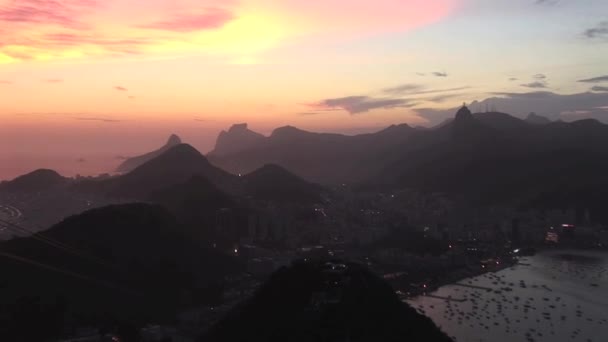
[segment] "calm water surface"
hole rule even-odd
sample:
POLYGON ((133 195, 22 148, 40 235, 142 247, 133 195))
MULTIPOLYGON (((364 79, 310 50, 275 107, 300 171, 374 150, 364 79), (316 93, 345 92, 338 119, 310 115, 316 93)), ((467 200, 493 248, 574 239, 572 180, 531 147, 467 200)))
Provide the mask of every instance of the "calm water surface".
POLYGON ((503 342, 528 341, 547 341, 556 342, 585 341, 604 342, 608 341, 608 252, 550 251, 541 253, 535 256, 520 259, 521 265, 494 273, 490 273, 463 281, 454 285, 445 286, 430 294, 436 297, 422 296, 407 302, 434 320, 443 330, 457 341, 474 342, 488 341, 503 342))

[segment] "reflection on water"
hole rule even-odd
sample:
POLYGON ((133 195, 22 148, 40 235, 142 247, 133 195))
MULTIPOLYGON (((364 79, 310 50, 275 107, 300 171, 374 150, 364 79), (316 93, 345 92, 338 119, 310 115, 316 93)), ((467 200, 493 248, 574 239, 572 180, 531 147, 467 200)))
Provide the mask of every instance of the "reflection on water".
POLYGON ((572 341, 588 341, 603 342, 608 341, 608 253, 573 251, 550 251, 531 257, 523 258, 519 261, 524 264, 495 273, 490 273, 441 288, 428 296, 423 296, 407 301, 414 307, 431 318, 447 333, 457 341, 475 342, 480 341, 512 342, 517 341, 549 341, 553 342, 572 341))

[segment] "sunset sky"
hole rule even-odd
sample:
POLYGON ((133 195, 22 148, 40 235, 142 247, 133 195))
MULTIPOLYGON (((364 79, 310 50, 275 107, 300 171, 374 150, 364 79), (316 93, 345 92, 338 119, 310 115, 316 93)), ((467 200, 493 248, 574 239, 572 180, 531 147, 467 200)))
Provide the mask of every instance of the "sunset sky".
POLYGON ((570 120, 589 117, 608 120, 608 0, 221 0, 0 0, 0 179, 6 179, 38 167, 53 167, 66 174, 110 171, 120 156, 136 154, 160 146, 170 133, 176 133, 203 152, 210 150, 219 131, 237 122, 248 122, 252 129, 267 134, 276 127, 288 124, 309 130, 351 133, 375 131, 394 123, 430 126, 446 118, 447 110, 465 102, 501 97, 499 109, 521 117, 532 111, 557 119, 570 120))

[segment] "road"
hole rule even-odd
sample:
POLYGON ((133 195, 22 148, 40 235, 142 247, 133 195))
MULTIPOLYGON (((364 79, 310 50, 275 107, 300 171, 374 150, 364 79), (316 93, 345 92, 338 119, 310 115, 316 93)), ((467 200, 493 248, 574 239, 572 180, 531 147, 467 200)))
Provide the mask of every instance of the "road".
MULTIPOLYGON (((11 222, 16 222, 21 219, 23 215, 21 211, 17 208, 13 206, 0 204, 0 219, 3 220, 11 222)), ((8 228, 7 226, 1 223, 0 224, 0 233, 4 233, 8 228)))

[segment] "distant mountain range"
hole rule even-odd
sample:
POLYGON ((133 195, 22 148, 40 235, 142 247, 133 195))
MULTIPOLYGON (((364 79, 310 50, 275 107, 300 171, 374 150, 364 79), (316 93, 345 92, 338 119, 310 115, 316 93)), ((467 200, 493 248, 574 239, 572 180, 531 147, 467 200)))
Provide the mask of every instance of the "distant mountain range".
POLYGON ((606 213, 602 205, 593 194, 602 189, 608 189, 608 126, 594 120, 583 120, 571 123, 557 122, 541 125, 529 124, 509 116, 492 114, 488 116, 470 117, 465 120, 460 118, 436 131, 425 132, 426 139, 432 143, 423 144, 418 148, 409 150, 400 161, 387 165, 373 181, 393 186, 409 187, 430 191, 438 191, 463 195, 470 199, 486 204, 533 205, 537 207, 566 208, 573 207, 580 209, 590 208, 598 218, 606 213), (551 198, 551 193, 562 193, 560 201, 547 202, 537 200, 543 196, 551 198), (564 195, 569 192, 572 196, 564 195))
POLYGON ((282 167, 274 165, 265 165, 258 170, 240 177, 225 171, 213 165, 198 151, 188 144, 179 144, 169 149, 158 156, 148 161, 126 174, 102 180, 89 180, 78 183, 73 187, 79 191, 86 191, 114 197, 148 200, 152 199, 161 200, 174 197, 178 193, 189 196, 194 194, 195 189, 217 195, 213 199, 207 200, 208 204, 216 205, 230 203, 228 197, 240 198, 250 197, 256 200, 301 203, 309 203, 320 200, 320 193, 324 190, 320 186, 310 183, 292 174, 282 167))
MULTIPOLYGON (((186 196, 192 196, 187 184, 192 181, 194 188, 204 188, 206 180, 223 194, 233 199, 249 198, 255 200, 309 205, 319 200, 324 189, 314 183, 333 185, 345 183, 386 189, 407 188, 458 195, 480 203, 538 207, 590 209, 594 217, 608 221, 608 215, 600 199, 608 189, 608 126, 591 119, 570 122, 553 122, 532 113, 524 121, 502 112, 473 113, 463 106, 453 118, 432 129, 419 129, 404 125, 394 125, 375 133, 352 136, 309 132, 289 126, 277 128, 268 138, 252 131, 244 124, 236 125, 220 134, 216 148, 205 157, 190 145, 180 144, 144 155, 149 156, 159 153, 126 174, 107 179, 78 181, 72 186, 75 190, 127 199, 149 200, 163 191, 180 191, 186 196)), ((65 182, 64 178, 50 170, 40 170, 0 185, 0 189, 37 189, 65 182)))
POLYGON ((132 157, 125 160, 117 167, 116 172, 127 173, 131 171, 150 160, 154 159, 173 147, 178 145, 182 143, 181 139, 177 135, 173 134, 168 139, 165 145, 157 150, 138 156, 132 157))
POLYGON ((224 132, 220 146, 207 155, 211 162, 233 173, 245 173, 269 163, 283 166, 303 178, 323 184, 353 183, 398 188, 404 187, 462 195, 483 203, 538 206, 592 208, 596 215, 608 217, 597 199, 604 189, 608 189, 608 126, 590 119, 568 123, 559 121, 554 122, 532 113, 524 120, 500 112, 472 113, 464 106, 455 117, 432 129, 416 129, 405 125, 393 126, 376 133, 352 136, 312 133, 288 126, 276 129, 269 137, 257 138, 245 145, 238 145, 241 133, 250 136, 254 134, 245 127, 224 132), (547 202, 546 198, 560 198, 560 201, 547 202))
MULTIPOLYGON (((375 133, 350 136, 346 135, 308 132, 289 126, 278 128, 268 137, 249 130, 246 124, 235 125, 227 131, 222 131, 216 142, 216 147, 207 156, 211 162, 226 170, 236 174, 248 173, 268 163, 280 165, 308 180, 323 184, 358 183, 365 182, 376 177, 383 168, 404 159, 411 150, 420 148, 451 135, 447 131, 457 130, 454 119, 450 119, 433 128, 413 128, 405 124, 394 125, 375 133)), ((471 114, 471 125, 478 123, 486 128, 480 129, 476 133, 493 135, 492 130, 516 132, 524 133, 548 119, 534 115, 524 121, 504 113, 491 112, 471 114)))
POLYGON ((397 147, 406 142, 418 131, 406 124, 390 127, 378 133, 353 136, 334 134, 308 132, 289 126, 278 128, 268 137, 264 137, 242 125, 238 125, 221 134, 215 148, 207 156, 212 163, 235 174, 247 174, 267 164, 279 165, 307 180, 318 183, 337 183, 362 180, 372 175, 377 164, 371 163, 380 153, 387 159, 399 157, 397 147), (246 144, 239 143, 246 140, 246 144))

